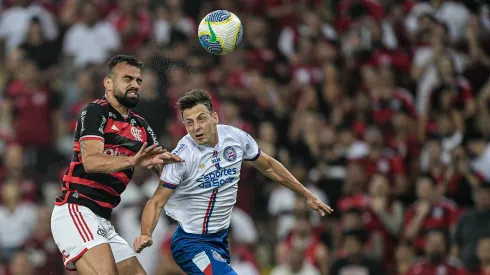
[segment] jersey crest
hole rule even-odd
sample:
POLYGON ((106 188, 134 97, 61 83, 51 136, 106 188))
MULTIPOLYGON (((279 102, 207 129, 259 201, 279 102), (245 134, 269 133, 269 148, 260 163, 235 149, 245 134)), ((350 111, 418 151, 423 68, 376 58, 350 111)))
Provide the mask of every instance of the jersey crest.
POLYGON ((228 162, 232 162, 236 160, 237 156, 236 150, 232 147, 234 146, 227 146, 223 151, 223 155, 224 159, 228 161, 228 162))

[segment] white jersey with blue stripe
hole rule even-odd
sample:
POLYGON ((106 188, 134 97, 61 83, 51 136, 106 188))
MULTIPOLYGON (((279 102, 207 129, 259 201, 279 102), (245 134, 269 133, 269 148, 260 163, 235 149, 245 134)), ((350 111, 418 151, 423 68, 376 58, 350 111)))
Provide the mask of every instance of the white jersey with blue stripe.
POLYGON ((167 215, 179 222, 185 232, 196 234, 206 234, 213 233, 229 228, 232 210, 236 201, 242 161, 247 160, 256 160, 260 154, 260 150, 255 140, 243 130, 227 125, 217 125, 219 140, 215 148, 197 144, 190 135, 183 136, 172 153, 181 157, 186 162, 166 165, 162 171, 161 178, 164 187, 175 189, 164 208, 167 215))

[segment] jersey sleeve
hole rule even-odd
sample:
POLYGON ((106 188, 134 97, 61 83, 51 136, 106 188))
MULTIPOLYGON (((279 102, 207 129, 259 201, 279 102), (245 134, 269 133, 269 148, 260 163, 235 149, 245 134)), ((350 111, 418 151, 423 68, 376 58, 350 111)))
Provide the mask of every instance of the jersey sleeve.
MULTIPOLYGON (((183 181, 186 169, 186 162, 182 163, 174 163, 165 165, 162 171, 160 178, 162 182, 162 186, 167 188, 174 189, 183 181)), ((189 149, 187 147, 184 143, 179 143, 176 148, 171 153, 177 155, 182 158, 186 160, 186 154, 189 149)))
POLYGON ((158 138, 155 133, 146 121, 145 122, 145 129, 147 137, 147 145, 150 146, 154 145, 155 144, 159 145, 158 138))
POLYGON ((257 143, 254 139, 254 138, 244 131, 240 129, 233 127, 238 138, 243 147, 243 160, 248 161, 253 161, 257 160, 260 155, 261 152, 259 147, 257 143))
POLYGON ((104 112, 103 107, 97 104, 88 104, 79 114, 77 123, 79 132, 79 141, 88 140, 99 140, 104 142, 104 129, 106 125, 107 121, 104 112))

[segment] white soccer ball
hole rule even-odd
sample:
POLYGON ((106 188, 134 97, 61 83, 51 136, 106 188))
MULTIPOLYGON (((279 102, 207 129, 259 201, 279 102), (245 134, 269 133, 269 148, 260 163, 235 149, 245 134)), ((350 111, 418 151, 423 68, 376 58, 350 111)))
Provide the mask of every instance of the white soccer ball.
POLYGON ((198 31, 198 37, 200 42, 204 49, 213 54, 218 55, 224 55, 233 52, 236 48, 241 43, 243 35, 243 27, 239 18, 231 12, 224 10, 216 10, 206 15, 199 24, 198 31))

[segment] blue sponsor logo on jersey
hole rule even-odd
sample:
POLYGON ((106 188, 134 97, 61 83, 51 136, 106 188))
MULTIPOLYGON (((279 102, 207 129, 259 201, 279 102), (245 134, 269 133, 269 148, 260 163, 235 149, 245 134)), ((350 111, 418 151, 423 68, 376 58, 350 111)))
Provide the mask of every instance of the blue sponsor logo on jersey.
POLYGON ((175 149, 174 150, 173 152, 172 150, 172 154, 177 155, 179 155, 186 147, 186 145, 182 143, 175 149))
POLYGON ((201 188, 210 188, 219 187, 227 183, 230 183, 234 181, 236 177, 234 175, 238 174, 237 173, 237 168, 223 168, 225 169, 220 169, 204 175, 198 178, 196 182, 200 183, 199 186, 201 188))

